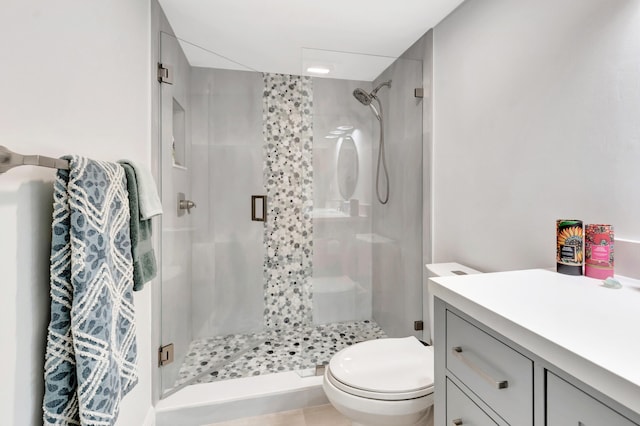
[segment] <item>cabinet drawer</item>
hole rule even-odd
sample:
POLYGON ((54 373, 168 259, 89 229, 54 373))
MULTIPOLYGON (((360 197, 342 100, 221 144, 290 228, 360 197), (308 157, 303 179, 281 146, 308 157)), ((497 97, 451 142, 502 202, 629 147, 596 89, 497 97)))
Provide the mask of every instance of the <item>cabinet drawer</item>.
POLYGON ((446 367, 453 374, 509 424, 522 426, 533 425, 533 361, 451 312, 447 310, 446 321, 446 367))
POLYGON ((547 389, 546 398, 547 426, 553 426, 576 425, 585 426, 637 426, 637 425, 587 394, 560 378, 547 371, 547 389))
POLYGON ((447 378, 446 390, 447 394, 446 421, 446 426, 486 426, 493 426, 498 425, 491 418, 470 399, 453 383, 447 378))

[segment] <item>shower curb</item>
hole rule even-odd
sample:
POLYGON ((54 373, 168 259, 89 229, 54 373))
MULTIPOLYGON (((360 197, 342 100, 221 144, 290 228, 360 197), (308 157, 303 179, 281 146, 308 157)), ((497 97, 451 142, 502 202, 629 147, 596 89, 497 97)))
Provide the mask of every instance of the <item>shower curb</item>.
POLYGON ((288 372, 253 378, 236 379, 236 389, 221 387, 226 382, 216 382, 190 386, 159 402, 156 408, 156 426, 199 426, 219 422, 310 407, 329 403, 323 390, 321 376, 300 377, 296 372, 288 372), (247 391, 247 395, 242 395, 243 389, 247 391))

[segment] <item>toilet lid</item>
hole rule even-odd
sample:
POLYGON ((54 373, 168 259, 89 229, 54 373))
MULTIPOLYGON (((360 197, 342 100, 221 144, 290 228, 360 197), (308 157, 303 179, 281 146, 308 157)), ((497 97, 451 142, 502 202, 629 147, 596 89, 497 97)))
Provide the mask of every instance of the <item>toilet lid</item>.
POLYGON ((403 394, 407 395, 422 391, 433 386, 434 381, 433 348, 425 346, 414 337, 405 338, 390 338, 367 341, 354 345, 342 350, 333 356, 329 364, 329 369, 332 376, 346 386, 377 394, 403 394))

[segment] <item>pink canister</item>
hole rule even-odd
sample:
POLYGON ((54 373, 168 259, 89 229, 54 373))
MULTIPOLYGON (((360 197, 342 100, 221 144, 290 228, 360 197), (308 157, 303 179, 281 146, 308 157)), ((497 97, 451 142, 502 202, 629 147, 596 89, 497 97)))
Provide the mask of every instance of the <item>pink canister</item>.
POLYGON ((585 227, 585 275, 592 278, 605 279, 614 276, 614 233, 612 225, 600 224, 587 224, 585 227))

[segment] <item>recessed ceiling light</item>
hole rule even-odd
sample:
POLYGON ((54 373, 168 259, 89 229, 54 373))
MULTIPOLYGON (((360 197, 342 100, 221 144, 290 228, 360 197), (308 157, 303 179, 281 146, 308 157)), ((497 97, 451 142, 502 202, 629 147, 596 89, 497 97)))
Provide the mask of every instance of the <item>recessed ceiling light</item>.
POLYGON ((339 137, 338 135, 328 135, 324 137, 327 139, 335 139, 339 137))
POLYGON ((350 125, 343 125, 336 128, 339 130, 344 130, 342 131, 352 130, 354 127, 350 125))
POLYGON ((306 71, 310 73, 319 74, 328 74, 330 71, 330 69, 322 67, 308 67, 306 71))
POLYGON ((345 133, 344 131, 340 130, 333 130, 329 132, 330 134, 335 135, 341 135, 345 133))

